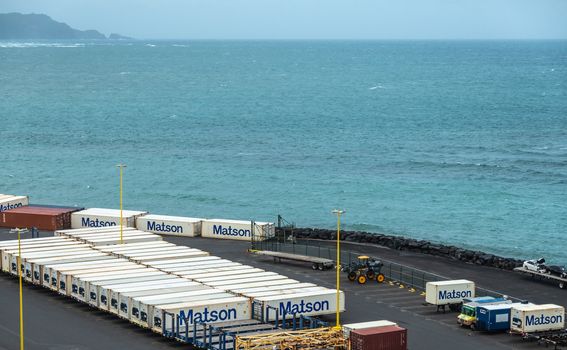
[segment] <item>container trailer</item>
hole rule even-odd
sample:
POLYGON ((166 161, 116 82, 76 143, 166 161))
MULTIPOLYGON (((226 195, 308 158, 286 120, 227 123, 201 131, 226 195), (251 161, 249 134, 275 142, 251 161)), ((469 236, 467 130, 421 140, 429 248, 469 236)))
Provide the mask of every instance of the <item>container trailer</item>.
POLYGON ((524 305, 518 305, 511 308, 511 325, 510 330, 514 333, 526 334, 549 331, 555 331, 564 329, 565 325, 565 312, 564 307, 552 304, 536 305, 522 304, 524 305))
POLYGON ((437 306, 437 312, 440 308, 445 312, 445 306, 449 306, 450 310, 455 311, 459 310, 462 302, 464 298, 471 298, 475 296, 475 283, 467 280, 448 280, 448 281, 426 282, 426 292, 425 301, 430 304, 437 306))
POLYGON ((100 308, 108 310, 109 306, 108 304, 112 290, 130 286, 135 287, 143 285, 162 284, 166 284, 170 282, 175 282, 183 279, 178 277, 164 273, 162 274, 158 274, 147 276, 137 277, 133 277, 112 281, 111 283, 101 282, 91 282, 89 286, 89 296, 94 290, 98 296, 98 305, 100 308))
POLYGON ((127 262, 125 263, 113 263, 110 265, 103 267, 94 267, 84 270, 85 269, 74 270, 58 271, 58 290, 61 294, 68 295, 84 296, 86 290, 83 283, 81 282, 83 278, 108 276, 114 273, 120 273, 135 270, 144 270, 146 267, 127 262))

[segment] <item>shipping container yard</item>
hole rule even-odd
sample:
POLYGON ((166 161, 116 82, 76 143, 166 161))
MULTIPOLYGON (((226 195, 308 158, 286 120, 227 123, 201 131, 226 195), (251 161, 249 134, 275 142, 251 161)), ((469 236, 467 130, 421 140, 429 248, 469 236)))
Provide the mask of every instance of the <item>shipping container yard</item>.
MULTIPOLYGON (((341 292, 335 290, 335 270, 313 270, 300 260, 275 263, 270 257, 248 253, 251 242, 270 240, 275 236, 275 224, 266 222, 151 215, 144 211, 125 211, 120 228, 120 211, 111 209, 44 206, 29 205, 28 196, 0 195, 0 225, 30 228, 40 238, 29 238, 30 232, 19 243, 8 229, 0 229, 0 245, 2 276, 0 284, 3 289, 2 306, 10 316, 16 317, 13 276, 21 269, 23 279, 29 287, 24 289, 24 307, 31 348, 45 348, 45 342, 31 342, 36 337, 41 337, 37 318, 30 317, 28 305, 36 312, 47 313, 64 323, 70 321, 69 307, 112 324, 121 319, 122 339, 108 348, 120 343, 123 348, 167 348, 192 345, 209 349, 253 349, 252 344, 283 344, 292 340, 303 348, 323 349, 341 346, 351 349, 451 349, 458 343, 460 349, 529 349, 565 330, 564 318, 567 299, 563 291, 505 271, 451 262, 417 254, 408 256, 388 249, 342 243, 354 252, 393 259, 418 267, 427 266, 441 275, 454 277, 427 282, 422 291, 410 288, 395 280, 364 285, 349 282, 341 272, 341 292), (337 309, 341 314, 342 331, 333 328, 337 309), (484 297, 485 292, 502 298, 484 297), (134 329, 147 329, 142 334, 134 329), (151 347, 144 340, 151 340, 151 347)), ((104 323, 84 324, 85 339, 117 334, 104 323)), ((68 330, 53 330, 61 338, 68 330)), ((72 337, 72 344, 81 344, 84 340, 72 337)), ((557 342, 544 343, 560 348, 557 342)), ((7 344, 15 344, 11 336, 7 344)))

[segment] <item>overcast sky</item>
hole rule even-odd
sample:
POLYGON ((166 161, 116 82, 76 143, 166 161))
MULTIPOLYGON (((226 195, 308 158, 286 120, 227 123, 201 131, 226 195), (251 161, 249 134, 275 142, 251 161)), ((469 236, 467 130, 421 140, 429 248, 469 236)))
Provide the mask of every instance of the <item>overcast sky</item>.
POLYGON ((333 0, 0 0, 0 12, 44 13, 77 29, 96 29, 106 34, 114 32, 138 38, 159 39, 540 39, 567 38, 567 0, 333 0))

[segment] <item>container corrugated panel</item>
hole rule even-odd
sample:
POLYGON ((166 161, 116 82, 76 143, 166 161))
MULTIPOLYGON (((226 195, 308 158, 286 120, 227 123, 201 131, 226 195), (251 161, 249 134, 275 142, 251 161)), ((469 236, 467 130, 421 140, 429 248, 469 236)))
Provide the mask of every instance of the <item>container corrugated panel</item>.
POLYGON ((66 229, 71 227, 71 214, 82 209, 83 208, 53 206, 31 205, 29 206, 24 206, 2 212, 0 218, 0 226, 5 227, 25 227, 30 228, 35 227, 41 230, 46 230, 53 231, 61 229, 66 229))
POLYGON ((350 342, 352 350, 407 350, 407 330, 398 326, 387 326, 385 327, 379 327, 355 330, 350 333, 350 342))
POLYGON ((2 195, 0 195, 0 212, 1 212, 24 206, 27 206, 29 203, 29 198, 26 196, 3 195, 2 195))

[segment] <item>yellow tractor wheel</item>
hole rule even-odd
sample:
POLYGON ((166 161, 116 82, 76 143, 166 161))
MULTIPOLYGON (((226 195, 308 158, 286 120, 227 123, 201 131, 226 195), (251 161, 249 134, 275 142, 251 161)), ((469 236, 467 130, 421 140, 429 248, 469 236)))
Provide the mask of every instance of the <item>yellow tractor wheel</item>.
POLYGON ((364 275, 360 275, 357 280, 359 284, 365 284, 367 280, 366 276, 364 275))
POLYGON ((384 275, 380 273, 380 275, 379 273, 376 277, 376 281, 379 283, 383 283, 385 281, 385 277, 384 275))

